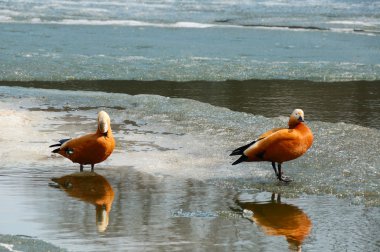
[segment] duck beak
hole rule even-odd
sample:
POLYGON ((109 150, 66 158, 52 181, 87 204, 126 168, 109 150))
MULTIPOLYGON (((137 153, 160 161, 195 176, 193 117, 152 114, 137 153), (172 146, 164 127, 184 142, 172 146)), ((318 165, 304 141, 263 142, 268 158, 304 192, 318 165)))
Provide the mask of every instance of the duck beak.
POLYGON ((304 120, 302 116, 301 115, 298 119, 299 122, 304 122, 304 120))
POLYGON ((107 134, 108 132, 108 124, 105 122, 100 122, 99 125, 99 129, 102 134, 107 134))

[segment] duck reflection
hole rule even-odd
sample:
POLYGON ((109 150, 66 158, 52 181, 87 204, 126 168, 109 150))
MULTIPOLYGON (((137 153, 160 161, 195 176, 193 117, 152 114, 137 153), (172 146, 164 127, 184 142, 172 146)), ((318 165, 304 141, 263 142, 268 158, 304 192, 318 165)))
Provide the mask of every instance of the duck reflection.
POLYGON ((276 199, 276 194, 272 194, 271 200, 263 202, 240 202, 238 199, 237 204, 244 209, 244 216, 248 217, 251 221, 255 222, 258 226, 262 227, 266 234, 276 236, 285 236, 287 241, 289 244, 289 249, 301 251, 301 246, 304 240, 309 234, 311 230, 312 224, 310 219, 301 209, 293 205, 281 203, 281 198, 279 193, 276 199))
POLYGON ((95 205, 96 209, 96 224, 99 232, 103 232, 107 229, 109 221, 109 214, 111 210, 112 204, 114 197, 114 192, 111 186, 107 180, 102 176, 94 172, 79 172, 71 174, 58 178, 52 178, 52 182, 53 181, 58 184, 58 187, 61 188, 70 196, 95 205))

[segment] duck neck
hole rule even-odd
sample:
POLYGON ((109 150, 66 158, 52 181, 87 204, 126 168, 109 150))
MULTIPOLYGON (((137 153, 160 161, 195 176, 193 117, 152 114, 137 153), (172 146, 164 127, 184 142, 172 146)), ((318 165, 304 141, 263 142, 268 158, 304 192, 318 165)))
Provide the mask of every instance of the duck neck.
POLYGON ((103 133, 98 129, 96 133, 98 135, 104 136, 107 137, 112 136, 112 131, 110 127, 107 132, 103 133))
POLYGON ((310 129, 302 122, 298 123, 294 128, 295 129, 303 131, 308 130, 310 129))
POLYGON ((293 129, 299 125, 303 123, 301 122, 291 120, 290 119, 288 123, 289 129, 293 129))

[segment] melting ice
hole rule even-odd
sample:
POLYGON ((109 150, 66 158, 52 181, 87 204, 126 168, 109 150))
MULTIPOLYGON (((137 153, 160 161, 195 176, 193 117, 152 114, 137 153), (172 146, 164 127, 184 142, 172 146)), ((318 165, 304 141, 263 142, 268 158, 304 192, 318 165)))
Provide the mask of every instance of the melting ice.
POLYGON ((378 182, 380 178, 380 157, 377 152, 380 141, 380 130, 345 123, 307 122, 315 134, 315 141, 311 149, 301 158, 283 164, 285 173, 295 181, 285 186, 276 182, 270 163, 245 163, 236 167, 230 166, 234 160, 229 157, 229 153, 233 148, 253 139, 265 130, 286 125, 288 117, 266 118, 261 116, 237 112, 188 99, 181 99, 150 95, 140 95, 112 94, 96 92, 81 92, 0 87, 1 97, 0 108, 3 118, 0 122, 0 127, 9 134, 0 136, 0 141, 4 147, 1 151, 1 167, 37 165, 42 168, 56 165, 71 167, 76 165, 66 160, 52 155, 47 147, 58 139, 78 136, 96 127, 96 113, 100 108, 108 111, 111 117, 111 122, 117 143, 115 153, 104 163, 98 165, 113 166, 133 166, 138 170, 161 176, 171 176, 209 181, 220 186, 272 191, 281 186, 284 193, 289 195, 312 194, 329 194, 350 199, 354 204, 380 205, 380 186, 378 182))

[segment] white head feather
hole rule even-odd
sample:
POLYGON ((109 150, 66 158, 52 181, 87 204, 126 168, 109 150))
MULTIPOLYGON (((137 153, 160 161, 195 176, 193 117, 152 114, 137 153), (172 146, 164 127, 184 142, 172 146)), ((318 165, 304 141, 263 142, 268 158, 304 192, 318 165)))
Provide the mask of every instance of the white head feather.
POLYGON ((108 114, 104 111, 100 111, 98 114, 98 128, 101 133, 107 133, 110 127, 110 118, 108 114))

